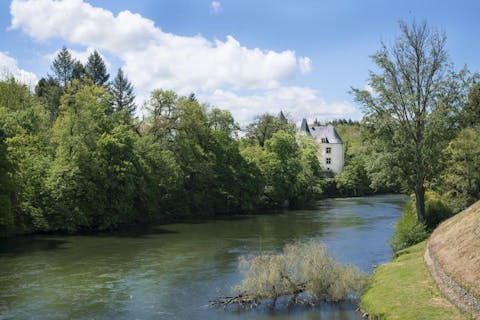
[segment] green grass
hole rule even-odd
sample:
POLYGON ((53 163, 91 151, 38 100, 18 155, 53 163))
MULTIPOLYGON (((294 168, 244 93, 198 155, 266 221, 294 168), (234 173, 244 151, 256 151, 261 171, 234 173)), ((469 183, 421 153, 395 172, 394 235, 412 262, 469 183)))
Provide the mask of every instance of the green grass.
POLYGON ((426 268, 424 262, 423 257, 426 241, 410 247, 398 252, 398 257, 391 262, 377 268, 374 273, 372 281, 362 296, 361 301, 361 307, 370 314, 370 319, 389 319, 416 320, 429 319, 441 320, 466 319, 460 312, 445 299, 437 288, 426 268))

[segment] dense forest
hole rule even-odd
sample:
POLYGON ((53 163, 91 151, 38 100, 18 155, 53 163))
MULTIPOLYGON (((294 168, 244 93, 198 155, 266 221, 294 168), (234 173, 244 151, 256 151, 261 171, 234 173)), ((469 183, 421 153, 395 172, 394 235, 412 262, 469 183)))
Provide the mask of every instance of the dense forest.
MULTIPOLYGON (((122 224, 150 221, 168 221, 180 218, 242 213, 260 209, 305 205, 326 196, 359 196, 382 192, 414 192, 407 178, 416 172, 398 172, 406 169, 399 158, 413 166, 418 164, 415 156, 390 147, 385 141, 394 142, 398 134, 389 123, 370 112, 361 122, 342 120, 331 121, 344 141, 346 152, 344 173, 331 178, 324 174, 317 156, 319 146, 312 139, 297 132, 294 122, 283 115, 262 114, 242 130, 228 111, 200 103, 194 95, 180 96, 174 92, 158 89, 153 91, 143 107, 143 116, 139 119, 133 86, 120 68, 112 80, 98 51, 92 53, 85 64, 75 60, 65 46, 51 63, 51 73, 40 80, 33 90, 12 77, 5 77, 0 83, 0 235, 34 232, 68 232, 110 230, 122 224)), ((431 156, 424 185, 431 196, 455 212, 480 198, 480 84, 476 83, 477 77, 465 70, 447 74, 444 80, 450 90, 444 94, 449 98, 437 101, 444 106, 430 116, 431 147, 424 156, 431 156)), ((365 92, 356 90, 357 101, 371 103, 365 92)), ((377 92, 386 86, 378 83, 377 92)))

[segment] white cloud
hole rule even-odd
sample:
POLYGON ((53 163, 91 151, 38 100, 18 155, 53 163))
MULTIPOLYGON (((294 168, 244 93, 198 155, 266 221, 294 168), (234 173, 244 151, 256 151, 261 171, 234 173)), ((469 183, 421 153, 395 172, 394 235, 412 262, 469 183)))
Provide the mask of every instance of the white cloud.
POLYGON ((321 119, 329 119, 345 117, 346 114, 353 114, 357 109, 349 102, 330 102, 320 97, 317 91, 313 89, 305 87, 280 87, 254 94, 240 95, 235 92, 217 89, 208 98, 211 104, 225 107, 232 111, 235 118, 241 123, 248 123, 257 115, 268 112, 273 114, 277 114, 281 111, 286 112, 296 121, 306 118, 312 119, 316 118, 321 119))
POLYGON ((299 67, 301 72, 303 73, 307 73, 311 71, 312 67, 312 63, 310 58, 306 57, 301 57, 299 60, 299 67))
POLYGON ((234 37, 230 36, 224 41, 218 40, 210 41, 200 35, 189 37, 176 35, 164 32, 150 20, 129 11, 122 11, 115 17, 112 12, 91 5, 80 0, 61 1, 43 0, 14 0, 11 5, 12 29, 20 29, 36 40, 42 41, 52 38, 60 38, 73 43, 109 51, 124 61, 124 68, 129 74, 134 84, 148 90, 161 86, 169 89, 193 91, 232 86, 236 88, 270 88, 279 85, 280 81, 295 77, 298 62, 294 52, 289 50, 279 52, 262 50, 257 48, 251 49, 241 45, 234 37))
MULTIPOLYGON (((201 100, 221 107, 230 109, 240 122, 252 120, 253 116, 267 111, 276 112, 284 108, 294 116, 303 117, 343 116, 354 108, 347 102, 329 103, 324 101, 314 89, 303 87, 284 87, 283 82, 312 71, 312 63, 309 57, 298 57, 293 50, 277 51, 246 47, 232 36, 228 35, 225 40, 210 40, 200 35, 192 36, 181 36, 165 32, 151 20, 129 11, 122 11, 116 15, 106 9, 95 7, 81 0, 58 1, 48 0, 13 0, 10 9, 12 17, 10 29, 19 29, 37 41, 44 41, 55 38, 74 44, 109 52, 120 59, 123 63, 122 67, 136 88, 137 96, 144 97, 152 90, 158 88, 174 90, 181 94, 196 93, 201 100), (256 92, 249 95, 244 92, 256 92)), ((221 10, 221 3, 214 0, 211 4, 212 11, 221 10)), ((80 60, 83 53, 73 53, 80 60)))
POLYGON ((15 77, 19 81, 32 87, 36 84, 37 78, 35 74, 22 69, 17 65, 17 61, 4 52, 0 52, 0 78, 5 78, 11 76, 15 77))
POLYGON ((212 1, 211 4, 210 8, 211 12, 211 13, 216 14, 217 14, 221 11, 222 7, 221 9, 221 3, 218 1, 212 1))

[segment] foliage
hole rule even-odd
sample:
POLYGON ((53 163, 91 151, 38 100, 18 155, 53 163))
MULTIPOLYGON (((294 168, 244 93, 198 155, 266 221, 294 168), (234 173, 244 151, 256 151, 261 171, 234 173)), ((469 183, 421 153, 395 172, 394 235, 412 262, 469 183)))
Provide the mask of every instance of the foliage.
POLYGON ((118 69, 118 73, 113 82, 111 88, 114 110, 119 111, 126 110, 132 117, 134 114, 136 109, 135 100, 135 96, 132 84, 130 82, 123 72, 122 69, 118 69))
POLYGON ((58 115, 60 103, 60 101, 63 91, 58 82, 52 77, 47 77, 47 79, 43 78, 40 79, 35 88, 35 95, 40 101, 42 105, 45 109, 50 118, 50 122, 53 123, 58 115))
POLYGON ((404 208, 403 213, 401 217, 396 224, 395 228, 395 232, 392 239, 390 244, 392 248, 395 253, 403 249, 416 244, 424 240, 428 237, 428 233, 426 225, 422 222, 419 222, 416 217, 415 206, 415 201, 413 198, 404 208))
POLYGON ((295 125, 287 120, 282 113, 277 117, 268 113, 260 115, 256 118, 254 122, 248 125, 246 129, 246 137, 249 138, 252 142, 257 143, 260 147, 264 147, 266 141, 273 137, 274 134, 279 131, 284 131, 293 135, 295 131, 295 125))
POLYGON ((375 140, 376 152, 389 154, 384 157, 385 163, 379 169, 388 170, 400 180, 409 192, 414 192, 417 199, 416 204, 417 219, 422 222, 425 217, 425 183, 433 179, 438 173, 441 160, 438 156, 452 134, 452 124, 446 115, 455 112, 462 97, 457 74, 448 69, 448 62, 445 48, 446 36, 428 27, 426 23, 420 24, 413 22, 410 26, 400 21, 401 34, 391 48, 383 44, 380 50, 372 57, 381 72, 371 72, 369 83, 374 93, 365 90, 353 89, 356 100, 364 106, 366 114, 365 121, 375 140))
POLYGON ((369 319, 402 319, 406 320, 429 319, 450 320, 464 318, 459 310, 451 306, 445 299, 434 282, 425 266, 423 257, 425 246, 425 241, 414 246, 406 248, 398 253, 398 257, 391 262, 380 266, 376 268, 371 282, 361 297, 361 309, 369 313, 369 319))
POLYGON ((104 86, 107 82, 109 78, 109 74, 107 72, 106 68, 105 63, 99 53, 95 49, 94 52, 90 54, 86 63, 84 69, 85 76, 89 78, 95 84, 100 86, 104 86))
POLYGON ((73 79, 73 74, 75 63, 75 61, 66 47, 64 46, 57 55, 53 61, 51 68, 54 74, 54 79, 61 85, 64 90, 67 88, 67 84, 73 79))
POLYGON ((443 191, 446 195, 456 212, 461 211, 476 201, 480 199, 480 127, 475 128, 465 128, 458 134, 456 138, 451 141, 448 146, 443 152, 446 159, 447 159, 445 169, 439 181, 439 189, 443 191))
POLYGON ((12 169, 12 166, 7 157, 7 152, 5 142, 5 133, 4 135, 1 125, 0 127, 0 236, 9 234, 12 230, 14 225, 14 219, 12 207, 12 192, 13 188, 12 183, 10 176, 10 173, 12 169))
POLYGON ((462 111, 461 118, 463 128, 464 127, 474 127, 480 125, 480 83, 474 83, 470 88, 467 101, 462 111))
POLYGON ((268 253, 256 256, 244 256, 240 258, 239 266, 244 276, 243 282, 232 290, 236 293, 258 301, 271 300, 274 304, 279 297, 291 297, 293 302, 297 302, 299 293, 307 293, 307 300, 318 301, 340 301, 354 294, 359 294, 366 283, 366 276, 351 265, 343 265, 333 259, 328 253, 326 248, 323 244, 313 241, 307 242, 297 242, 286 245, 281 253, 268 253))
POLYGON ((455 213, 447 201, 447 199, 436 192, 430 190, 426 192, 426 198, 425 223, 427 227, 430 231, 436 228, 440 223, 449 218, 455 213))

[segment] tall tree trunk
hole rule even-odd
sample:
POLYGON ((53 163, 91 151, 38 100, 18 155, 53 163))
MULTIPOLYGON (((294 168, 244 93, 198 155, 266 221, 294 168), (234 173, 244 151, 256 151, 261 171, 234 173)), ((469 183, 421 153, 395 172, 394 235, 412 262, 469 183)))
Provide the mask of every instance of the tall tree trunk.
POLYGON ((415 187, 415 199, 416 207, 417 219, 420 223, 425 221, 425 189, 423 183, 417 182, 416 186, 415 187))

